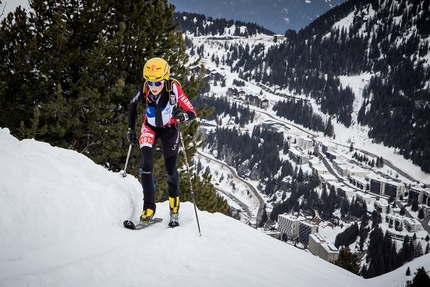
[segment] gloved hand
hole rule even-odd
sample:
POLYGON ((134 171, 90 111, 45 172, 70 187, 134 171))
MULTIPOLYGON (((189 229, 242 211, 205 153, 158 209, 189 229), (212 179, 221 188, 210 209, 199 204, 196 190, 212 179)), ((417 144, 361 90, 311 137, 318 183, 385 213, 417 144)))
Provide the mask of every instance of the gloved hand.
POLYGON ((130 144, 134 144, 137 143, 136 133, 133 129, 129 129, 127 133, 127 140, 128 140, 130 144))
POLYGON ((175 107, 172 114, 173 118, 179 121, 183 122, 188 120, 188 115, 183 109, 179 107, 175 107))

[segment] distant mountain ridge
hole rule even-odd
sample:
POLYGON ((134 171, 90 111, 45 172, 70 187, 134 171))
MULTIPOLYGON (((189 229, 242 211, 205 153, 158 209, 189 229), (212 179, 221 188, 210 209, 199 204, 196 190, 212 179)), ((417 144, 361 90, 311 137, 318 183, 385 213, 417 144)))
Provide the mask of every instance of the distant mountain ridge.
POLYGON ((181 12, 200 13, 209 17, 230 19, 256 23, 276 33, 284 34, 288 30, 299 30, 305 27, 314 20, 332 8, 346 1, 347 0, 269 0, 265 1, 255 0, 232 0, 228 1, 194 0, 170 0, 169 2, 176 7, 175 12, 181 12))
MULTIPOLYGON (((266 50, 263 43, 244 47, 240 44, 223 45, 224 55, 218 55, 219 60, 243 80, 263 83, 277 90, 313 98, 319 106, 319 111, 348 128, 358 125, 369 128, 368 136, 375 142, 396 148, 399 153, 420 167, 423 172, 430 173, 430 119, 429 88, 430 78, 429 67, 430 47, 429 38, 430 0, 425 0, 420 3, 410 0, 404 1, 350 0, 328 11, 299 32, 288 30, 285 34, 285 41, 280 41, 278 45, 272 45, 266 50), (368 80, 362 79, 361 95, 358 100, 349 86, 341 86, 340 76, 355 76, 364 74, 371 75, 368 80)), ((180 29, 191 26, 193 30, 187 30, 192 34, 196 30, 203 35, 221 35, 228 30, 224 29, 232 26, 235 36, 254 35, 258 27, 248 24, 245 35, 243 30, 233 26, 233 21, 223 21, 228 24, 223 26, 221 20, 198 19, 193 16, 192 20, 181 17, 184 21, 180 25, 180 29)), ((192 52, 203 56, 204 49, 200 47, 190 47, 192 52)), ((315 129, 315 123, 309 126, 315 129)), ((217 60, 216 54, 212 59, 217 60)))

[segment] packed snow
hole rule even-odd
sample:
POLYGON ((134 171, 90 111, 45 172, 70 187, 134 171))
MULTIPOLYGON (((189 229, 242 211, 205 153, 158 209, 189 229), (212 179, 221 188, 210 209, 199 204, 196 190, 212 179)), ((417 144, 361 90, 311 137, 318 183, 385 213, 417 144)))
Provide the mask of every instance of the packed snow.
MULTIPOLYGON (((142 209, 142 195, 140 182, 131 175, 124 178, 118 173, 113 173, 95 164, 82 154, 58 148, 33 140, 20 141, 10 135, 8 129, 0 128, 0 286, 180 286, 368 286, 381 286, 404 287, 407 280, 412 280, 414 272, 421 266, 430 271, 430 254, 420 257, 390 273, 372 279, 366 280, 301 250, 270 237, 242 223, 224 215, 198 211, 202 234, 199 235, 193 205, 187 202, 182 203, 180 213, 181 227, 173 229, 167 228, 168 212, 168 202, 158 203, 157 215, 165 220, 143 231, 131 231, 122 227, 123 220, 129 218, 137 220, 142 209), (409 266, 412 276, 404 276, 409 266)), ((419 168, 395 153, 392 149, 371 143, 364 128, 357 125, 348 129, 335 123, 336 143, 342 146, 351 138, 356 147, 382 156, 422 183, 430 183, 430 175, 422 173, 419 168)), ((341 77, 342 86, 350 85, 356 95, 355 112, 361 107, 361 90, 371 75, 366 74, 353 77, 341 77)), ((228 88, 237 74, 228 72, 230 67, 216 66, 208 61, 203 60, 207 66, 226 75, 228 88)), ((217 42, 208 43, 206 38, 193 40, 204 43, 207 54, 222 54, 217 42)), ((236 40, 251 45, 261 41, 273 46, 272 37, 260 36, 236 40)), ((251 213, 256 213, 255 201, 236 194, 239 199, 251 208, 251 213)), ((261 88, 248 82, 244 89, 248 93, 259 93, 261 88)), ((273 103, 282 98, 264 90, 262 96, 273 103)), ((225 93, 225 87, 211 87, 211 93, 219 94, 225 93)), ((222 168, 212 164, 211 171, 215 173, 222 168)), ((17 0, 13 4, 20 2, 25 7, 28 1, 17 0)), ((259 120, 267 119, 260 111, 259 120)))
POLYGON ((123 220, 129 218, 137 220, 141 211, 142 193, 139 181, 130 175, 124 178, 120 173, 113 173, 94 163, 84 155, 33 140, 19 140, 11 136, 8 129, 0 129, 0 212, 0 286, 219 286, 350 286, 374 286, 371 282, 294 247, 272 238, 232 218, 221 214, 198 211, 202 234, 198 231, 193 205, 188 202, 182 203, 180 213, 181 226, 174 229, 167 228, 168 212, 168 202, 158 203, 157 215, 165 220, 144 230, 132 231, 122 227, 123 220))

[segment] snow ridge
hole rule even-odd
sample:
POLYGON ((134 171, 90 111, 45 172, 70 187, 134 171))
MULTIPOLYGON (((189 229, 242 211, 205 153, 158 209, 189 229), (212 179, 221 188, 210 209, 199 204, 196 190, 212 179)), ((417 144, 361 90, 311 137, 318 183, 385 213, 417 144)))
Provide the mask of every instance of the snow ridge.
MULTIPOLYGON (((48 144, 30 140, 19 141, 10 135, 8 129, 0 129, 0 206, 1 210, 0 225, 0 286, 164 286, 314 286, 373 286, 369 282, 336 266, 266 235, 246 225, 227 216, 199 211, 202 237, 198 232, 192 203, 186 202, 181 205, 179 228, 171 229, 165 224, 158 224, 141 231, 131 231, 122 227, 122 221, 127 218, 137 219, 140 213, 142 196, 140 182, 130 175, 124 179, 119 173, 112 173, 97 165, 83 155, 73 151, 52 147, 48 144)), ((168 202, 158 204, 157 215, 168 221, 168 202)))

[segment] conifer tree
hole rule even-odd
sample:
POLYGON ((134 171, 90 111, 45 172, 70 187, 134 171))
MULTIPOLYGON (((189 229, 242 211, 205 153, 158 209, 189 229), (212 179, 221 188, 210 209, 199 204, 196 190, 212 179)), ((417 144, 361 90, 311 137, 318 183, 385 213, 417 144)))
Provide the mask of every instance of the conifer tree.
POLYGON ((268 218, 267 212, 265 208, 263 211, 263 212, 262 216, 261 221, 260 221, 258 226, 260 227, 264 227, 264 224, 267 222, 268 218))
POLYGON ((426 271, 424 267, 419 267, 421 268, 418 268, 414 278, 413 279, 407 286, 410 287, 417 287, 430 286, 430 278, 426 271))
MULTIPOLYGON (((178 78, 191 101, 198 96, 203 85, 202 74, 195 76, 186 67, 199 64, 189 62, 182 34, 173 23, 174 6, 163 0, 148 1, 136 0, 113 1, 109 0, 31 0, 28 14, 19 8, 2 21, 0 29, 0 47, 3 59, 0 63, 0 110, 9 112, 0 112, 0 126, 9 128, 12 134, 20 139, 31 138, 65 148, 72 149, 85 154, 97 163, 113 171, 119 171, 124 165, 128 147, 126 136, 129 101, 142 81, 143 64, 152 57, 163 57, 171 66, 172 77, 178 78)), ((198 120, 181 126, 187 155, 191 159, 201 144, 201 138, 197 136, 198 120)), ((134 147, 129 161, 128 172, 137 176, 140 163, 140 148, 134 147)), ((155 163, 154 175, 159 183, 158 190, 165 190, 163 162, 155 163)), ((216 199, 216 194, 207 180, 202 180, 205 184, 198 187, 216 199)), ((196 107, 200 117, 207 115, 209 111, 204 107, 196 107)), ((226 203, 217 198, 223 212, 228 213, 226 203)), ((181 180, 181 189, 186 190, 186 180, 181 180)), ((211 204, 211 210, 216 210, 217 204, 211 204)), ((191 197, 184 192, 184 198, 191 197)))
POLYGON ((421 208, 419 209, 418 218, 422 220, 423 218, 424 220, 424 210, 421 208))
POLYGON ((189 74, 184 67, 188 60, 185 54, 185 46, 181 33, 176 31, 172 21, 174 7, 165 1, 115 1, 105 0, 89 1, 57 0, 52 1, 35 0, 30 3, 30 14, 18 11, 4 21, 1 28, 2 38, 0 44, 6 60, 1 67, 0 79, 7 84, 0 92, 2 110, 12 111, 7 117, 4 113, 0 120, 1 126, 8 127, 12 133, 20 138, 32 137, 59 146, 84 152, 96 162, 107 165, 111 170, 118 170, 123 162, 123 154, 127 144, 125 139, 128 103, 142 80, 142 67, 146 60, 155 56, 164 57, 171 65, 172 70, 183 83, 188 95, 192 99, 198 95, 199 84, 195 78, 185 81, 189 74), (38 127, 34 127, 34 122, 38 122, 38 127))

